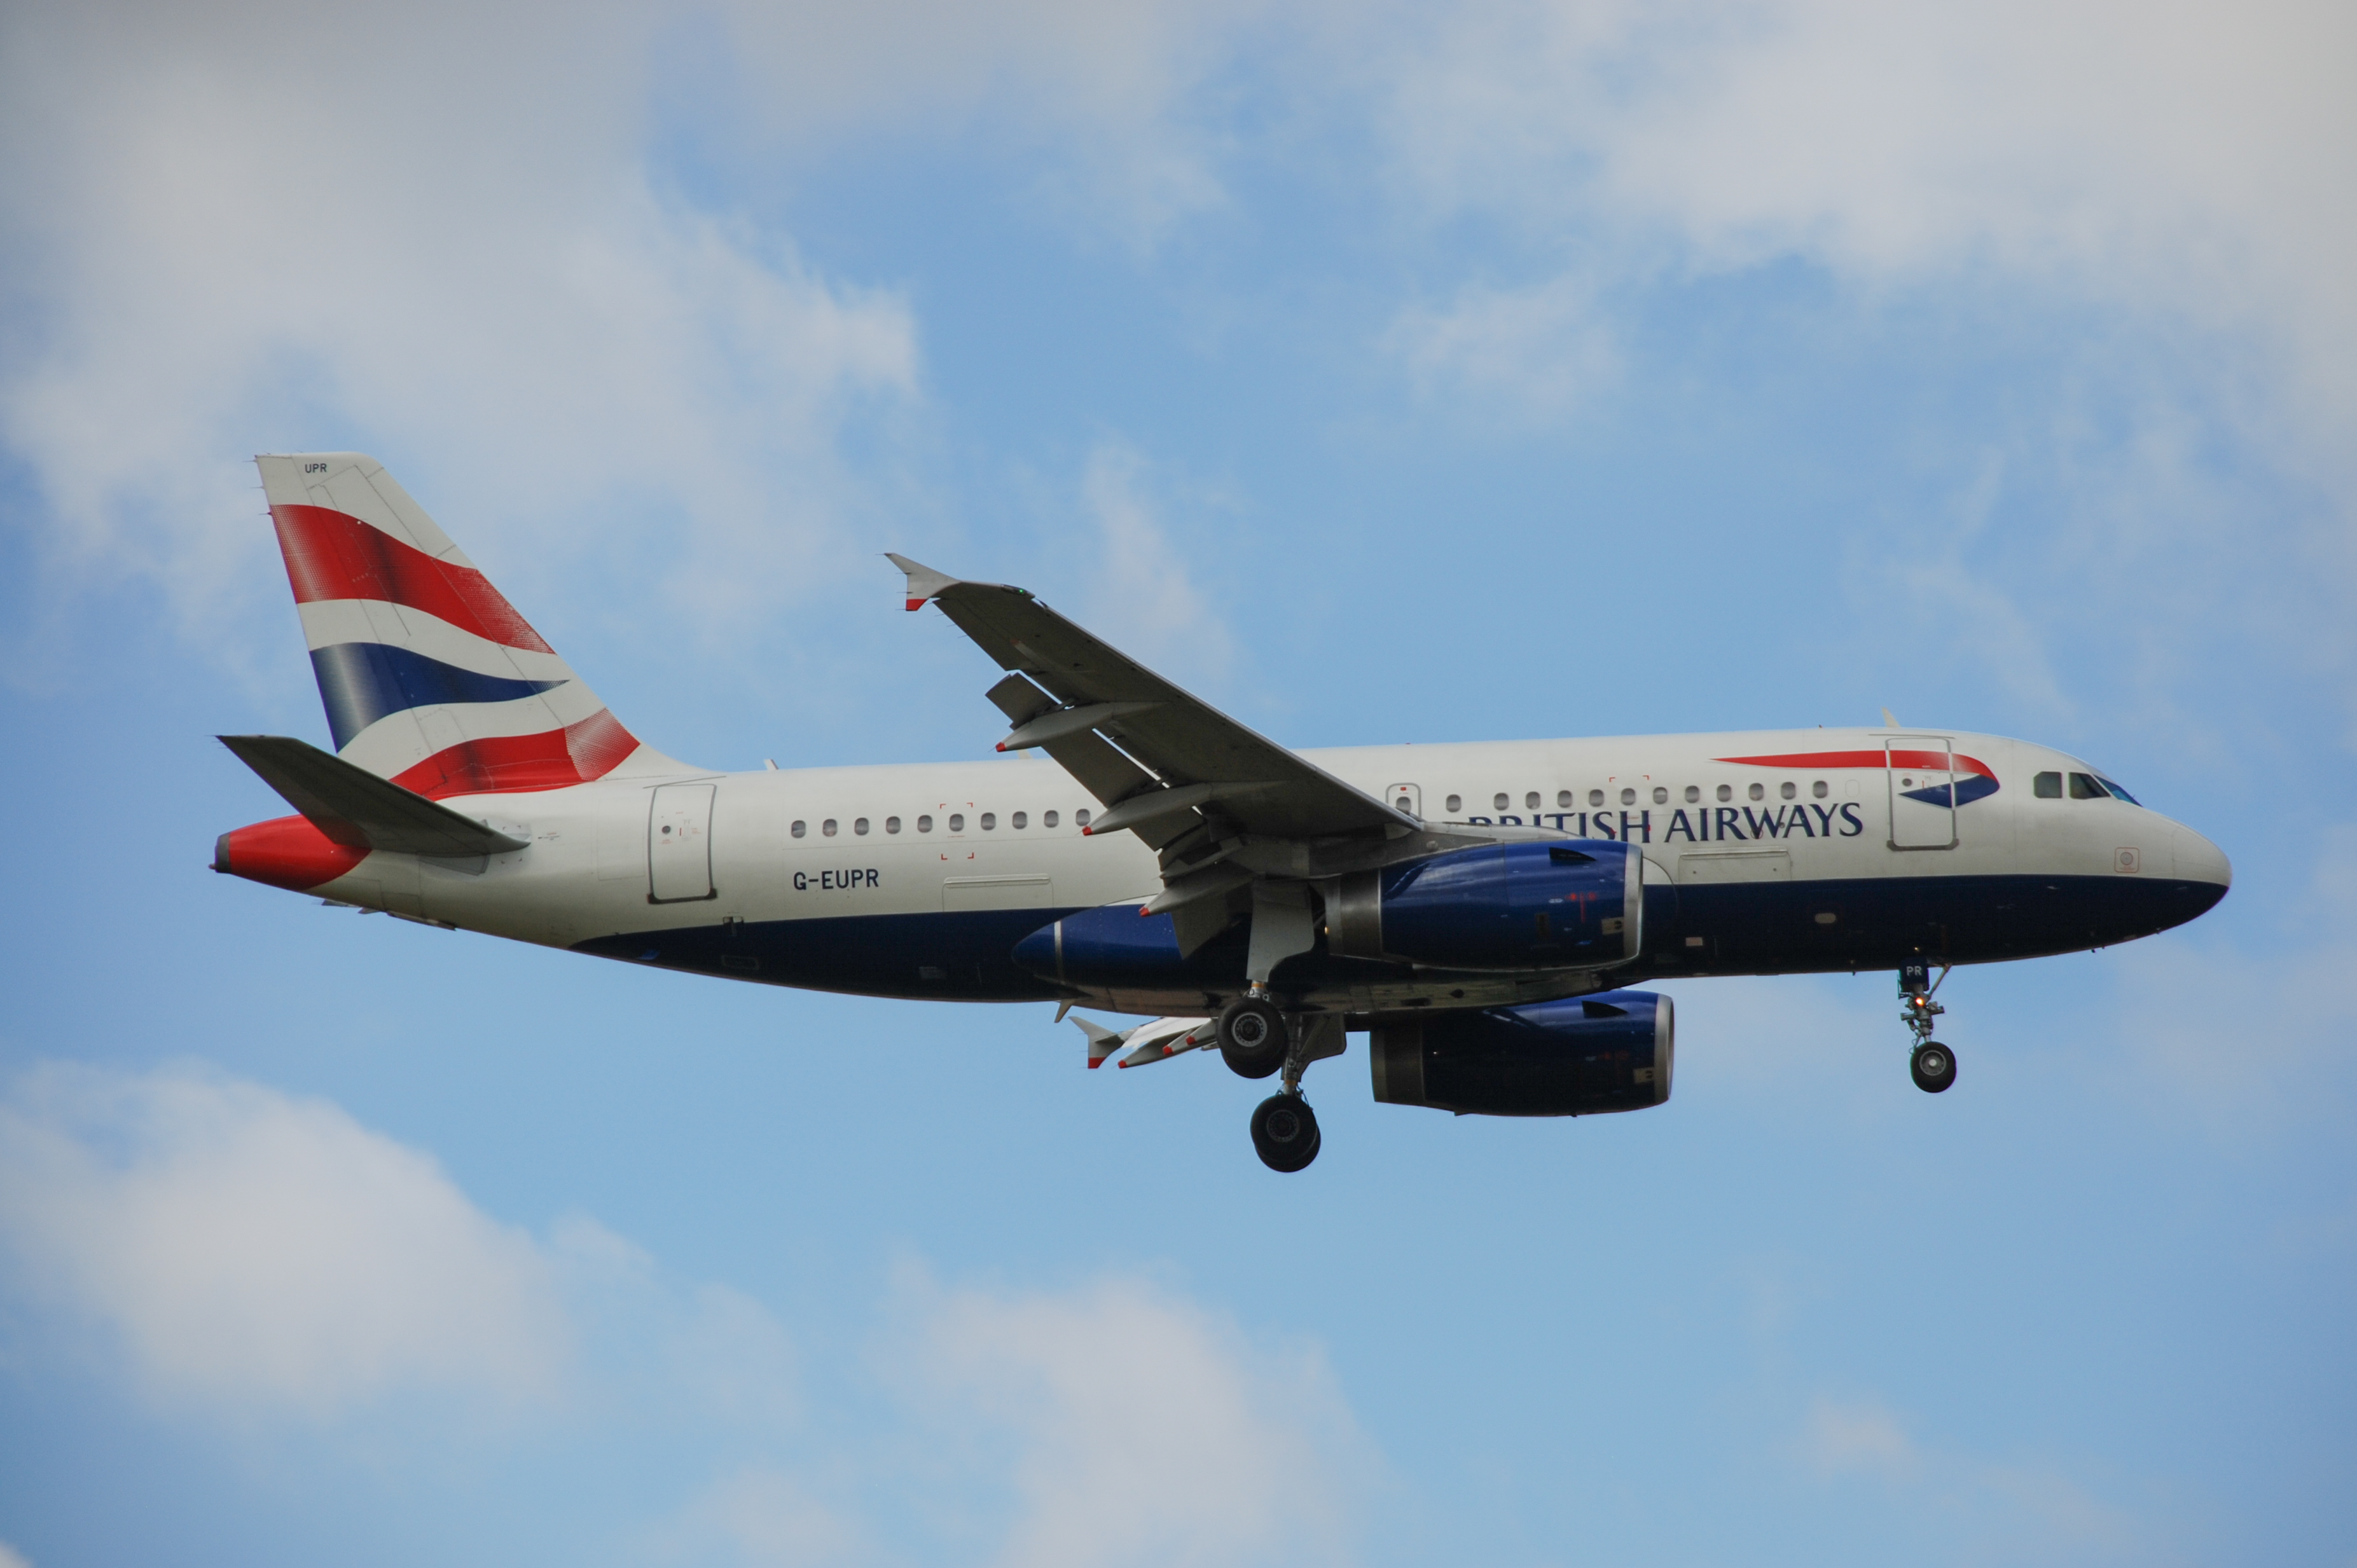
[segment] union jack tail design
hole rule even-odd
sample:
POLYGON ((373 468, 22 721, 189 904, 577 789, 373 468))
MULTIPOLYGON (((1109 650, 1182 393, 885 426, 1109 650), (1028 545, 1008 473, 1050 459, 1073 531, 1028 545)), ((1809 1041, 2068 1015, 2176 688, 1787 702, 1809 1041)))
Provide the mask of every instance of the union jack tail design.
POLYGON ((642 746, 379 464, 361 454, 264 455, 256 458, 336 747, 344 759, 429 798, 557 789, 668 761, 642 746))

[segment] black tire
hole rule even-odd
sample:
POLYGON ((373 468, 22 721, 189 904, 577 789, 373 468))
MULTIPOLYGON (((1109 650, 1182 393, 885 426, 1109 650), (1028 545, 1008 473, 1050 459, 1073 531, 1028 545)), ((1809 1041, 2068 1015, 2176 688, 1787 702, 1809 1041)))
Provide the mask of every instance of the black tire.
POLYGON ((1282 1068, 1290 1046, 1289 1032, 1282 1015, 1271 1003, 1245 996, 1232 1003, 1222 1011, 1216 1028, 1221 1054, 1230 1069, 1243 1078, 1256 1079, 1273 1075, 1282 1068))
POLYGON ((1953 1085, 1956 1076, 1956 1059, 1952 1050, 1940 1042, 1931 1041, 1916 1047, 1910 1055, 1910 1075, 1917 1088, 1928 1093, 1942 1093, 1953 1085))
POLYGON ((1251 1118, 1251 1133, 1255 1151, 1265 1165, 1280 1173, 1294 1173, 1305 1168, 1316 1158, 1323 1141, 1314 1112, 1298 1094, 1280 1093, 1268 1099, 1256 1107, 1251 1118))

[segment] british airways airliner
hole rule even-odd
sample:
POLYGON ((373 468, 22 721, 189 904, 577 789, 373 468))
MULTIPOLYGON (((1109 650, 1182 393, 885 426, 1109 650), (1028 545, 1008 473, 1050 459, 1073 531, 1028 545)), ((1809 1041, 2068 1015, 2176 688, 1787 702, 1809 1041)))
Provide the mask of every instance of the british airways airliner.
POLYGON ((274 736, 221 739, 296 811, 221 835, 213 869, 361 909, 715 978, 894 997, 1082 1005, 1153 1021, 1121 1030, 1077 1015, 1090 1065, 1144 1066, 1209 1045, 1241 1076, 1281 1081, 1250 1118, 1254 1149, 1273 1170, 1299 1171, 1320 1147, 1302 1074, 1364 1032, 1376 1100, 1469 1114, 1560 1116, 1647 1109, 1670 1098, 1674 1034, 1671 999, 1633 987, 1672 977, 1895 970, 1915 1085, 1936 1094, 1955 1082, 1954 1055, 1933 1036, 1935 969, 2101 948, 2186 923, 2219 902, 2232 880, 2228 858, 2203 836, 2140 805, 2101 768, 2040 745, 1929 726, 1288 750, 1140 666, 1018 587, 958 580, 896 554, 911 612, 935 605, 1004 674, 984 693, 1009 726, 996 760, 723 774, 673 760, 630 731, 374 460, 339 452, 257 458, 336 751, 274 736))

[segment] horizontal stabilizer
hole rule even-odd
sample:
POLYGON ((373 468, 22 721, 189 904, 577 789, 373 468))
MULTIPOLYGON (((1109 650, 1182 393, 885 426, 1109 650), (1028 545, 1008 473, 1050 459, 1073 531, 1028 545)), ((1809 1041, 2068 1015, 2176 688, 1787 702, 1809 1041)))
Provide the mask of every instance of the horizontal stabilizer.
POLYGON ((224 736, 218 738, 331 841, 346 847, 446 857, 461 857, 513 852, 526 844, 350 762, 288 736, 224 736))

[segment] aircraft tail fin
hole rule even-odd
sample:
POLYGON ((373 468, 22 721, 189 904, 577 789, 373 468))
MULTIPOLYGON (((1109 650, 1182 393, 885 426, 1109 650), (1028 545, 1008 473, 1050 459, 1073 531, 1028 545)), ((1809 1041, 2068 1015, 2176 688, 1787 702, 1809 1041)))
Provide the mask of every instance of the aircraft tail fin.
POLYGON ((363 454, 263 455, 256 459, 339 757, 429 800, 455 795, 550 789, 587 782, 618 770, 651 771, 676 766, 640 744, 383 468, 363 454))

